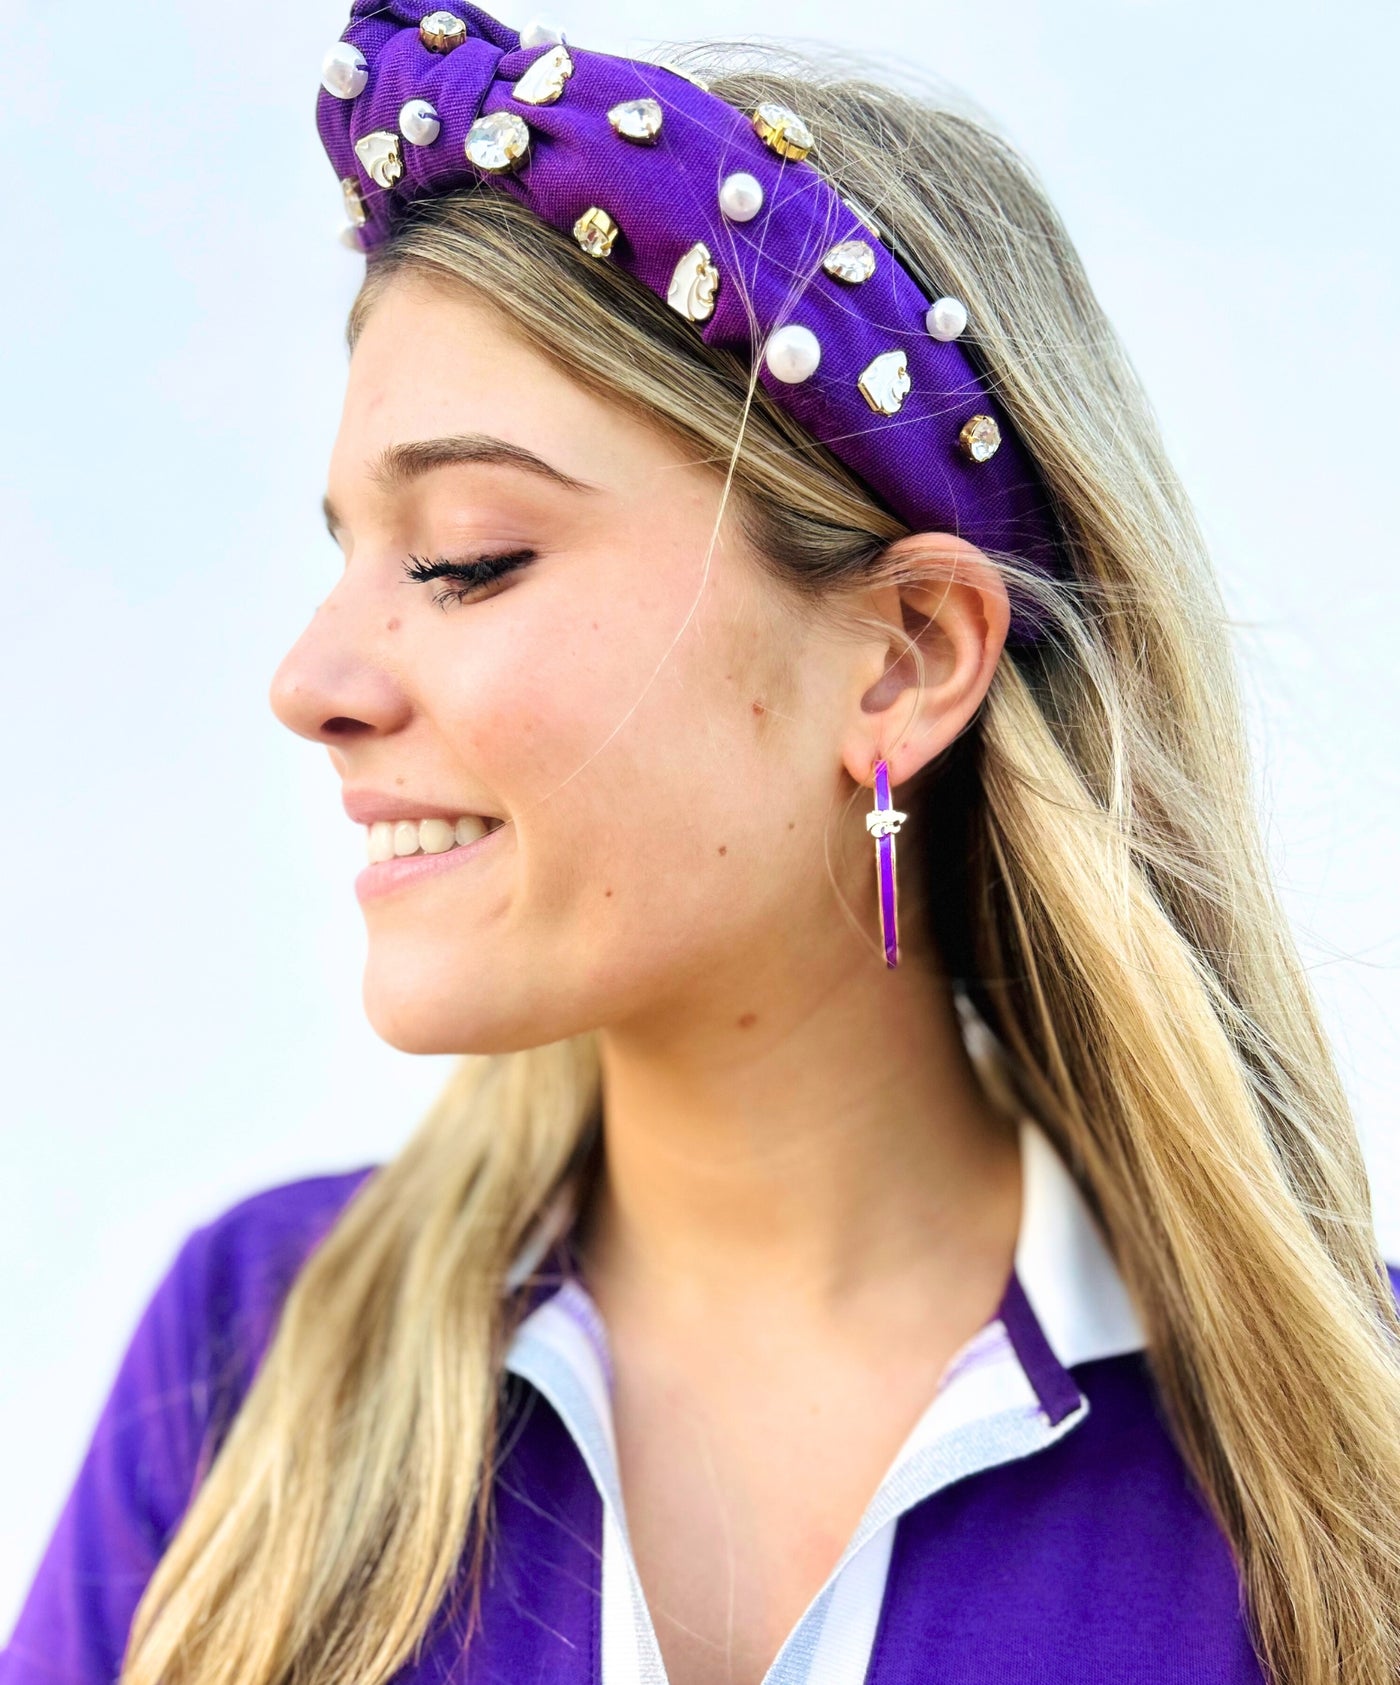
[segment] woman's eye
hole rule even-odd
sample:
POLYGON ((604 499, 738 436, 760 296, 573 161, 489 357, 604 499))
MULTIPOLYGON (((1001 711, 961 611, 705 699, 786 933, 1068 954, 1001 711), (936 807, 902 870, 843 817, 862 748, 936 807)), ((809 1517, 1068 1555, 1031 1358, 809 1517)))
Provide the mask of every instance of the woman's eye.
POLYGON ((470 559, 429 558, 412 556, 403 565, 408 580, 415 582, 443 579, 450 582, 444 590, 434 594, 433 601, 444 609, 450 601, 480 600, 483 595, 491 595, 487 588, 534 559, 535 553, 529 548, 470 559))

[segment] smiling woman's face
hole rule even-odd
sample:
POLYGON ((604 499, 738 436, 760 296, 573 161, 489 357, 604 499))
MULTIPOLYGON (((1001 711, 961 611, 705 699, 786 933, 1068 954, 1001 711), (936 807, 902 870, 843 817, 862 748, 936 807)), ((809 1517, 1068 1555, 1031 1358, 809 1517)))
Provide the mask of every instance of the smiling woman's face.
POLYGON ((358 885, 370 939, 364 1002, 374 1029, 395 1047, 418 1052, 486 1052, 539 1044, 597 1026, 741 1019, 798 967, 820 975, 869 957, 839 906, 827 865, 858 917, 874 907, 862 813, 833 814, 852 790, 842 754, 860 755, 857 718, 872 652, 818 633, 762 574, 728 509, 710 551, 724 480, 669 438, 582 389, 466 296, 401 274, 378 300, 355 347, 326 489, 345 571, 275 674, 271 704, 287 727, 327 747, 354 819, 392 818, 400 850, 416 840, 404 819, 443 818, 420 835, 434 853, 369 867, 358 885), (476 588, 450 578, 411 579, 407 566, 509 557, 501 577, 476 588), (506 821, 475 845, 446 849, 451 821, 472 814, 506 821))

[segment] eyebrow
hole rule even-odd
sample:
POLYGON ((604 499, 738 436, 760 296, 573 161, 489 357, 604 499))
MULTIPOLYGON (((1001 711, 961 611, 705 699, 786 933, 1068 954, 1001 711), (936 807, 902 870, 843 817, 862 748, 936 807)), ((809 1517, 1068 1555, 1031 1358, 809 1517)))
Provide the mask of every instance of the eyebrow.
MULTIPOLYGON (((541 477, 572 491, 597 491, 597 486, 566 473, 525 448, 493 436, 473 433, 389 444, 369 463, 368 480, 387 496, 436 469, 448 465, 475 464, 509 467, 541 477)), ((322 511, 331 536, 344 524, 328 495, 322 499, 322 511)))

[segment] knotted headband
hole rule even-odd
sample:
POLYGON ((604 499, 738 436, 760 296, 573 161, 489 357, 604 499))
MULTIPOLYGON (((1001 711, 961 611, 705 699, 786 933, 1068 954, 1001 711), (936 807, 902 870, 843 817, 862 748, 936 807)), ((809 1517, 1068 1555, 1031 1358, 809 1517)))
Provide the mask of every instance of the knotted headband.
MULTIPOLYGON (((387 237, 398 209, 414 199, 471 183, 490 183, 512 194, 597 261, 617 264, 691 322, 707 343, 760 359, 759 378, 768 393, 914 531, 952 531, 984 550, 1011 552, 1050 573, 1060 571, 1058 528, 1043 480, 961 342, 968 315, 958 299, 931 297, 866 212, 848 201, 806 157, 814 142, 799 114, 775 103, 739 111, 692 78, 668 67, 577 48, 545 25, 516 32, 470 3, 435 11, 413 0, 353 0, 349 25, 324 58, 317 129, 342 185, 351 243, 367 254, 387 237)), ((1034 618, 1013 610, 1010 639, 1033 639, 1034 618)))

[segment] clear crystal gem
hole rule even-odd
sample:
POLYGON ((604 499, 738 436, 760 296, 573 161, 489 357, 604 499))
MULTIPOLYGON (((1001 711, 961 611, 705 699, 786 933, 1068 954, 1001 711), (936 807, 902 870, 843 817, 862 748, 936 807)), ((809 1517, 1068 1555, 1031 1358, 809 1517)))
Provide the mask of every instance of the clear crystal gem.
POLYGON ((908 371, 906 355, 902 349, 879 354, 870 362, 858 378, 858 387, 872 410, 885 415, 892 415, 898 412, 911 388, 911 379, 908 371))
POLYGON ((574 222, 572 231, 575 239, 584 252, 593 257, 601 259, 610 255, 619 231, 618 225, 610 215, 599 207, 593 206, 586 211, 574 222))
POLYGON ((865 240, 853 239, 840 242, 829 249, 823 258, 823 267, 827 273, 844 282, 851 284, 863 283, 873 275, 875 268, 875 256, 871 245, 865 240))
POLYGON ((780 156, 794 160, 804 158, 814 145, 813 134, 804 121, 793 110, 775 102, 762 102, 755 109, 752 120, 754 128, 766 145, 780 156))
POLYGON ((419 23, 419 36, 423 45, 433 52, 448 53, 467 39, 468 31, 466 23, 454 14, 441 10, 428 14, 419 23))
POLYGON ((567 48, 561 43, 535 59, 513 86, 512 95, 518 101, 540 106, 551 104, 558 100, 563 91, 565 83, 574 73, 574 65, 567 48))
POLYGON ((963 427, 959 435, 959 444, 965 454, 974 462, 985 462, 995 454, 1001 443, 1001 431, 995 419, 987 415, 975 415, 963 427))
POLYGON ((465 140, 465 153, 470 162, 487 173, 497 173, 516 168, 528 152, 530 133, 525 121, 512 112, 500 110, 480 118, 471 125, 465 140))
POLYGON ((661 132, 663 117, 662 108, 655 99, 644 97, 623 102, 611 108, 607 114, 610 125, 619 137, 638 144, 652 144, 661 132))

